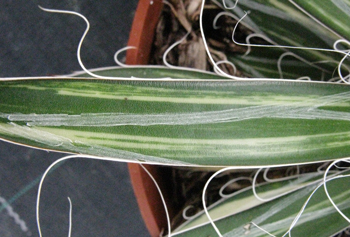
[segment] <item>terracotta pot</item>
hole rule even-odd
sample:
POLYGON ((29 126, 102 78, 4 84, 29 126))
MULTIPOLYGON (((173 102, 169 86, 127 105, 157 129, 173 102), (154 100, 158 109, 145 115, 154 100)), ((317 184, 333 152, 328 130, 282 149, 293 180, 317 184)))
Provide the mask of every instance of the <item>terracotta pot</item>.
MULTIPOLYGON (((136 47, 136 49, 127 50, 126 64, 133 65, 144 65, 148 64, 156 26, 163 6, 162 0, 140 0, 135 14, 129 38, 128 45, 136 47)), ((163 228, 167 226, 164 208, 157 189, 151 179, 139 164, 128 164, 132 184, 142 217, 151 236, 153 237, 159 236, 163 228)), ((169 175, 164 173, 156 166, 145 165, 145 166, 157 181, 166 200, 168 197, 163 177, 169 175)))
POLYGON ((135 14, 132 26, 129 37, 128 46, 133 46, 137 48, 134 50, 127 50, 126 63, 132 65, 144 65, 148 64, 149 60, 150 53, 156 26, 158 22, 159 17, 161 13, 163 5, 162 0, 139 0, 139 2, 135 14))

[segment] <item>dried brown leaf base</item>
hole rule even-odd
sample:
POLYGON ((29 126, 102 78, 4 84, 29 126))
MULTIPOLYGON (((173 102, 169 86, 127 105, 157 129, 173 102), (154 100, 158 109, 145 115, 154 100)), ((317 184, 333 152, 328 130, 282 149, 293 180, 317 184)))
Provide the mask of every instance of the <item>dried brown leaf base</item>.
MULTIPOLYGON (((209 71, 213 71, 213 66, 206 53, 202 37, 200 31, 199 22, 199 18, 201 1, 181 0, 172 0, 170 1, 165 1, 164 8, 157 26, 154 43, 153 45, 150 64, 160 65, 164 65, 163 58, 165 51, 175 43, 179 41, 188 33, 190 34, 177 46, 173 48, 168 54, 166 60, 170 65, 194 68, 209 71)), ((222 12, 223 10, 210 1, 206 2, 203 19, 204 32, 208 43, 210 53, 216 62, 227 60, 226 53, 231 52, 241 54, 246 52, 246 47, 238 46, 232 42, 232 34, 236 21, 227 16, 221 16, 216 23, 217 29, 213 29, 213 22, 218 13, 222 12)), ((239 26, 238 30, 237 39, 245 39, 251 32, 243 26, 239 26)), ((231 65, 221 63, 220 68, 226 73, 233 75, 234 71, 231 65)), ((236 72, 234 76, 242 76, 242 72, 236 72)))

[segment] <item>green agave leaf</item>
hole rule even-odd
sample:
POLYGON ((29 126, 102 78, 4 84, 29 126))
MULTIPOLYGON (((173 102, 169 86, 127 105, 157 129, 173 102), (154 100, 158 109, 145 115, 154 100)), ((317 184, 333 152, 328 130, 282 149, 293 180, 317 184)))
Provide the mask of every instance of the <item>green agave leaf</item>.
MULTIPOLYGON (((224 236, 268 236, 266 233, 251 224, 252 222, 258 225, 262 228, 275 236, 281 236, 287 232, 298 213, 309 196, 316 186, 312 185, 299 190, 269 202, 254 207, 239 213, 214 222, 224 236)), ((322 236, 326 237, 331 236, 348 227, 348 222, 344 220, 331 204, 324 191, 322 186, 313 195, 296 225, 291 232, 293 236, 322 236)), ((350 215, 350 191, 347 187, 349 180, 346 178, 333 180, 327 183, 327 187, 332 198, 343 213, 348 216, 350 215)), ((179 234, 174 233, 173 236, 217 236, 216 232, 210 224, 205 225, 179 234)), ((233 204, 241 205, 244 200, 254 199, 251 189, 238 195, 230 206, 233 210, 238 207, 233 204)), ((270 185, 266 185, 265 189, 275 189, 270 185)))
POLYGON ((324 1, 310 0, 306 1, 298 0, 293 0, 295 3, 307 12, 332 30, 336 32, 345 39, 350 40, 350 30, 348 26, 348 22, 350 21, 350 0, 336 0, 324 1))
MULTIPOLYGON (((263 0, 240 0, 234 9, 226 9, 240 18, 244 16, 245 12, 251 12, 243 19, 242 24, 248 25, 254 32, 262 34, 266 36, 278 45, 285 46, 315 48, 332 50, 334 42, 340 38, 334 33, 309 17, 289 1, 271 0, 267 1, 263 0)), ((288 48, 283 50, 291 52, 306 60, 311 64, 321 66, 323 70, 318 67, 312 67, 316 74, 320 74, 324 69, 329 72, 333 72, 337 66, 343 55, 334 52, 316 51, 315 50, 295 49, 288 48)), ((227 6, 233 6, 237 0, 226 0, 227 6)), ((304 76, 302 66, 298 76, 292 78, 298 78, 304 76)), ((324 5, 318 0, 319 11, 322 11, 324 5)), ((255 53, 259 55, 260 48, 251 47, 258 52, 255 53)), ((333 78, 331 74, 327 79, 333 78)), ((298 70, 293 73, 298 75, 298 70)), ((311 79, 321 79, 315 77, 311 79)), ((275 60, 278 60, 279 54, 275 60)), ((297 59, 293 61, 299 62, 297 59)), ((266 57, 270 58, 271 56, 266 57)))
POLYGON ((3 139, 47 149, 111 157, 139 161, 157 162, 171 164, 183 164, 217 166, 239 165, 248 166, 313 162, 348 157, 350 153, 350 94, 348 85, 298 82, 246 81, 124 81, 92 79, 57 78, 48 80, 0 81, 0 135, 3 139))
POLYGON ((275 49, 267 48, 260 48, 251 50, 253 51, 247 55, 243 56, 235 55, 228 55, 228 60, 232 62, 240 71, 244 71, 246 75, 256 78, 298 78, 303 74, 303 78, 307 78, 313 80, 324 80, 321 78, 333 78, 333 71, 328 71, 319 66, 311 64, 306 61, 297 58, 292 54, 281 49, 273 48, 275 49))
MULTIPOLYGON (((215 221, 229 217, 256 207, 266 202, 264 202, 256 198, 253 194, 252 188, 251 186, 230 195, 232 196, 223 198, 208 208, 208 212, 213 220, 215 221)), ((286 180, 262 184, 256 187, 256 191, 260 198, 267 199, 273 198, 282 195, 286 195, 305 187, 314 184, 323 177, 320 173, 312 173, 303 175, 299 178, 294 177, 286 180)), ((189 231, 189 230, 206 225, 210 228, 209 220, 203 211, 191 218, 179 227, 173 230, 172 234, 174 235, 189 231)))
MULTIPOLYGON (((221 79, 223 80, 227 78, 214 73, 206 72, 194 69, 186 68, 179 68, 173 69, 165 67, 160 66, 156 66, 146 65, 148 66, 143 66, 134 67, 136 66, 120 67, 112 67, 100 68, 89 70, 93 72, 98 75, 106 77, 113 77, 136 78, 168 78, 179 79, 183 78, 192 79, 221 79)), ((69 76, 82 77, 91 77, 90 75, 84 72, 78 72, 69 76)))

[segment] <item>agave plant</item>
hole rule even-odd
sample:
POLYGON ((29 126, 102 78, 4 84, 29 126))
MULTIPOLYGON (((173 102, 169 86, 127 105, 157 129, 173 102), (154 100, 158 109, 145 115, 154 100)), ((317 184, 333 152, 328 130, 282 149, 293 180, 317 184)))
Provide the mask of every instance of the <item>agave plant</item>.
MULTIPOLYGON (((350 133, 350 98, 347 59, 348 32, 345 23, 349 15, 348 9, 350 2, 345 0, 322 3, 318 1, 297 1, 227 0, 216 5, 224 9, 212 24, 218 28, 219 18, 225 15, 236 19, 237 25, 243 24, 249 31, 246 42, 237 42, 234 31, 231 38, 238 44, 247 46, 248 52, 241 55, 227 53, 227 59, 246 76, 241 78, 225 73, 208 53, 209 59, 218 74, 183 68, 147 67, 108 68, 87 70, 83 73, 61 77, 41 78, 3 78, 0 83, 0 135, 1 139, 44 149, 79 154, 66 157, 52 164, 42 178, 60 161, 84 156, 90 159, 99 159, 146 164, 157 164, 195 169, 212 169, 212 175, 205 184, 201 195, 203 208, 190 217, 186 213, 192 207, 186 207, 183 214, 185 220, 173 228, 168 220, 167 236, 287 236, 331 236, 345 230, 349 224, 350 204, 350 193, 347 187, 349 174, 348 165, 350 133), (236 176, 221 185, 220 197, 207 207, 207 190, 214 177, 231 170, 237 171, 248 170, 248 175, 236 176), (233 193, 224 193, 229 185, 240 184, 242 179, 249 183, 233 193), (277 168, 281 170, 271 178, 269 174, 277 168), (313 81, 296 80, 301 78, 313 81)), ((209 53, 205 32, 201 26, 205 47, 209 53)), ((200 6, 202 14, 205 8, 203 1, 200 6)), ((58 11, 62 13, 79 14, 65 11, 58 11)), ((39 229, 39 209, 38 205, 37 209, 39 229)))

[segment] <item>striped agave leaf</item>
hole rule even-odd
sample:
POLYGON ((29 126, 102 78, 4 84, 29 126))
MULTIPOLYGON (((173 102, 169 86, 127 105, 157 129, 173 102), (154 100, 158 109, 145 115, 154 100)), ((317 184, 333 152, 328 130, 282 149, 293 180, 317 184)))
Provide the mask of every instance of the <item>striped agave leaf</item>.
POLYGON ((350 31, 347 25, 350 19, 350 0, 335 0, 320 2, 322 1, 312 0, 308 1, 294 0, 293 1, 289 0, 294 4, 303 11, 305 12, 317 21, 321 22, 324 26, 331 30, 341 38, 349 40, 350 38, 350 31))
MULTIPOLYGON (((250 75, 254 75, 250 71, 246 71, 246 67, 254 66, 257 58, 259 62, 265 60, 268 66, 265 70, 263 66, 256 69, 264 77, 277 76, 270 72, 270 64, 274 63, 275 72, 278 72, 278 65, 283 68, 285 78, 288 78, 288 74, 296 78, 307 76, 314 80, 322 80, 319 75, 323 74, 324 79, 328 80, 334 77, 334 72, 343 56, 343 54, 335 50, 334 43, 341 38, 337 32, 341 32, 345 39, 347 35, 341 30, 347 31, 348 16, 345 17, 347 8, 339 9, 339 6, 348 6, 348 0, 322 2, 320 1, 285 1, 273 0, 268 1, 260 0, 229 0, 225 3, 230 7, 236 6, 236 7, 225 10, 235 15, 238 19, 243 18, 240 23, 245 25, 257 35, 261 35, 263 39, 267 39, 269 45, 275 45, 279 47, 272 50, 263 50, 259 47, 252 47, 253 58, 242 57, 235 55, 229 55, 231 61, 235 63, 240 70, 244 71, 250 75), (283 55, 288 52, 290 57, 280 60, 283 55), (312 14, 306 14, 302 7, 305 7, 312 14), (323 19, 321 19, 322 15, 328 15, 323 19), (309 72, 305 72, 304 68, 308 68, 309 72), (315 16, 321 21, 315 21, 315 16), (240 63, 236 63, 239 59, 240 63)), ((337 49, 341 48, 338 44, 337 49)), ((238 42, 244 44, 247 42, 238 42)))
MULTIPOLYGON (((55 78, 53 79, 9 80, 0 82, 0 134, 3 139, 40 148, 102 156, 114 157, 131 161, 143 161, 170 164, 225 166, 235 165, 254 166, 313 162, 348 157, 350 153, 350 94, 348 85, 324 83, 288 81, 262 81, 194 80, 169 81, 159 80, 127 81, 78 78, 55 78)), ((185 78, 191 78, 192 72, 181 71, 188 74, 185 78)))
POLYGON ((327 78, 333 78, 332 72, 331 72, 324 68, 311 63, 299 57, 293 53, 281 49, 275 48, 261 48, 258 50, 253 50, 247 55, 228 55, 228 59, 241 70, 245 72, 245 74, 257 78, 286 78, 311 79, 323 80, 327 78))
MULTIPOLYGON (((236 195, 231 199, 223 200, 213 206, 209 212, 213 219, 219 214, 223 217, 226 213, 233 212, 237 212, 235 214, 221 218, 216 219, 215 224, 223 236, 252 236, 256 237, 261 236, 290 236, 286 233, 291 229, 291 236, 315 236, 326 237, 333 236, 348 227, 348 222, 342 218, 330 202, 322 187, 314 183, 269 202, 262 203, 255 198, 251 189, 246 190, 236 195), (298 219, 298 215, 302 208, 305 204, 305 209, 298 219), (310 198, 309 202, 306 201, 310 198)), ((193 236, 218 236, 204 214, 195 217, 183 226, 172 233, 172 236, 190 237, 193 236)), ((350 193, 349 189, 344 189, 348 184, 348 178, 340 178, 328 182, 327 187, 329 193, 333 200, 341 211, 348 216, 350 215, 350 207, 349 203, 350 193)), ((274 183, 270 183, 261 187, 260 197, 286 188, 285 184, 274 183)))

